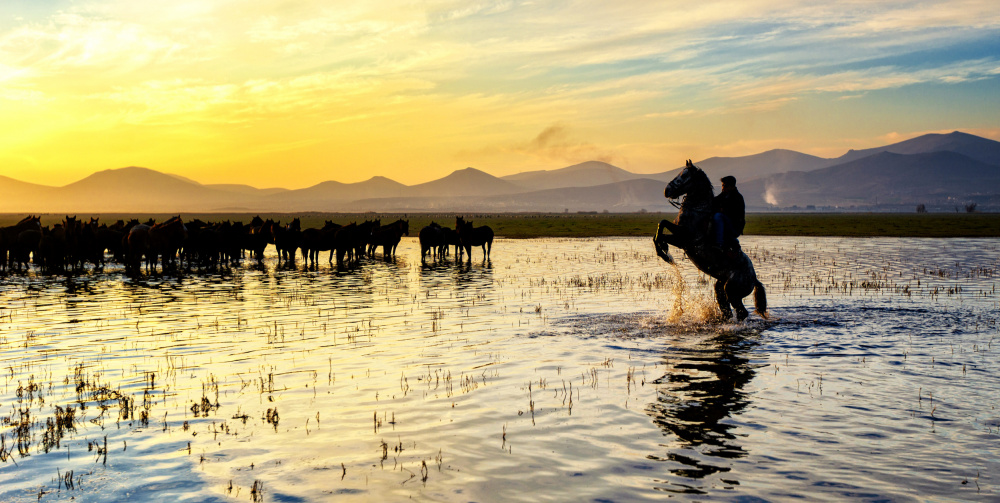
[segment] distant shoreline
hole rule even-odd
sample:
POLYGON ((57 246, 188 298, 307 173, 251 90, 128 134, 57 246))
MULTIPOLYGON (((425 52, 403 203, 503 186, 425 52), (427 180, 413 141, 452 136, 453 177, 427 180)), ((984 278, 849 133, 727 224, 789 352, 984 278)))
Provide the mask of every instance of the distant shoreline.
MULTIPOLYGON (((1000 213, 748 213, 745 235, 772 236, 857 237, 1000 237, 1000 213)), ((675 213, 480 213, 468 212, 460 214, 477 226, 490 225, 498 237, 515 238, 563 237, 568 238, 652 236, 660 219, 673 220, 675 213)), ((433 221, 448 227, 454 227, 455 213, 337 213, 304 212, 300 213, 258 213, 263 218, 271 218, 285 223, 299 216, 303 228, 321 227, 326 220, 341 224, 381 217, 383 225, 401 217, 409 220, 410 236, 415 237, 421 228, 433 221)), ((161 221, 177 214, 125 213, 107 213, 99 214, 78 213, 72 215, 84 220, 98 216, 101 223, 111 224, 120 219, 138 218, 142 221, 152 218, 161 221)), ((180 213, 184 220, 249 222, 257 213, 180 213)), ((51 226, 60 222, 66 214, 41 214, 42 226, 51 226)), ((10 226, 27 214, 0 214, 0 226, 10 226)))

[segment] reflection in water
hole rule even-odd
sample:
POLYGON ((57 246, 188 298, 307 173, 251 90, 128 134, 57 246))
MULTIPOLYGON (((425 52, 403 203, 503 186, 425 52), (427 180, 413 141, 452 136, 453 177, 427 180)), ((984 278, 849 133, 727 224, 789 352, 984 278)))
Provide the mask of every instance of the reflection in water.
POLYGON ((739 438, 732 433, 739 426, 727 420, 745 410, 751 399, 744 388, 755 377, 755 365, 751 364, 748 355, 755 345, 739 332, 723 332, 689 346, 673 345, 664 356, 665 374, 653 382, 656 386, 656 400, 646 408, 653 420, 673 442, 667 445, 669 451, 665 456, 649 455, 650 459, 673 462, 675 467, 669 469, 678 479, 667 481, 671 485, 660 489, 670 492, 704 493, 705 479, 715 474, 731 471, 726 460, 745 457, 747 453, 739 443, 739 438))
POLYGON ((444 261, 421 267, 416 239, 404 239, 396 262, 368 261, 348 270, 278 267, 276 255, 232 269, 129 276, 112 267, 71 277, 30 273, 0 275, 0 501, 123 501, 128 499, 250 501, 255 487, 270 501, 524 501, 660 501, 665 493, 707 499, 996 499, 997 491, 998 343, 995 241, 799 240, 748 239, 746 245, 769 289, 775 321, 718 325, 707 321, 702 306, 714 307, 710 287, 682 257, 676 270, 665 269, 645 239, 525 240, 499 242, 492 263, 444 261), (681 316, 666 316, 680 293, 684 300, 681 316))

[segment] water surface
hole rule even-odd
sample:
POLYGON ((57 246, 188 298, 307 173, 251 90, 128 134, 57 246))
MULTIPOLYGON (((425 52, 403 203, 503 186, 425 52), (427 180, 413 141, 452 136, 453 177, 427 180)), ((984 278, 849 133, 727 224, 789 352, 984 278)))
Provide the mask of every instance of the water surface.
POLYGON ((421 264, 415 240, 404 240, 394 263, 375 261, 351 271, 278 267, 274 257, 229 270, 129 277, 116 267, 69 276, 27 273, 0 278, 0 500, 116 501, 136 497, 152 500, 347 500, 540 501, 642 501, 668 498, 742 500, 994 500, 999 497, 1000 435, 997 291, 998 239, 747 238, 743 242, 768 290, 770 320, 754 315, 743 324, 717 319, 710 282, 681 257, 675 269, 656 258, 648 239, 565 239, 497 240, 492 262, 421 264))

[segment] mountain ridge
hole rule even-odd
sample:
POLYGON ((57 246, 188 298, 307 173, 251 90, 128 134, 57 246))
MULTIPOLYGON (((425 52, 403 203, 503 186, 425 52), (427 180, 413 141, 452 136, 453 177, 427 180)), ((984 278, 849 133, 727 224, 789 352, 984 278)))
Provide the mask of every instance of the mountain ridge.
MULTIPOLYGON (((0 175, 0 191, 8 196, 0 200, 0 212, 125 212, 136 211, 179 212, 183 211, 222 212, 244 207, 250 211, 376 211, 389 207, 431 211, 458 205, 466 209, 479 203, 484 211, 599 210, 633 211, 641 209, 652 211, 669 210, 662 198, 662 185, 674 177, 680 168, 658 173, 635 173, 601 161, 589 161, 553 170, 536 170, 498 177, 475 168, 458 169, 441 178, 409 186, 379 175, 354 184, 328 180, 303 189, 261 189, 243 184, 202 184, 185 177, 136 166, 98 171, 62 187, 39 185, 0 175)), ((920 198, 968 198, 1000 194, 1000 182, 994 183, 991 170, 1000 171, 1000 142, 958 132, 946 134, 929 134, 874 149, 851 150, 840 157, 827 159, 781 148, 741 157, 711 157, 695 163, 707 171, 714 184, 723 175, 734 175, 751 208, 768 208, 807 204, 839 206, 860 204, 867 197, 873 201, 909 204, 920 198), (932 185, 947 188, 951 193, 932 192, 925 180, 933 180, 932 185), (889 175, 875 179, 885 165, 889 175), (923 156, 936 152, 949 152, 954 155, 923 156)))

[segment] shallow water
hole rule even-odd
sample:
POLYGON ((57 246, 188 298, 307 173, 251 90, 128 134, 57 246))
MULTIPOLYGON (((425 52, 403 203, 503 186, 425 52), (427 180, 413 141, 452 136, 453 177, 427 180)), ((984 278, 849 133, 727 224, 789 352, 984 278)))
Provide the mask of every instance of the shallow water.
POLYGON ((743 242, 768 290, 770 320, 754 315, 744 324, 717 320, 711 285, 675 249, 676 269, 655 258, 649 239, 497 240, 491 264, 483 264, 478 249, 471 265, 420 265, 415 240, 404 240, 395 263, 373 262, 351 272, 277 268, 273 255, 260 268, 247 264, 231 271, 127 278, 116 268, 74 276, 12 275, 0 278, 0 500, 234 500, 269 501, 346 500, 541 501, 641 501, 667 498, 741 500, 994 500, 1000 497, 1000 402, 997 273, 999 241, 748 237, 743 242))

